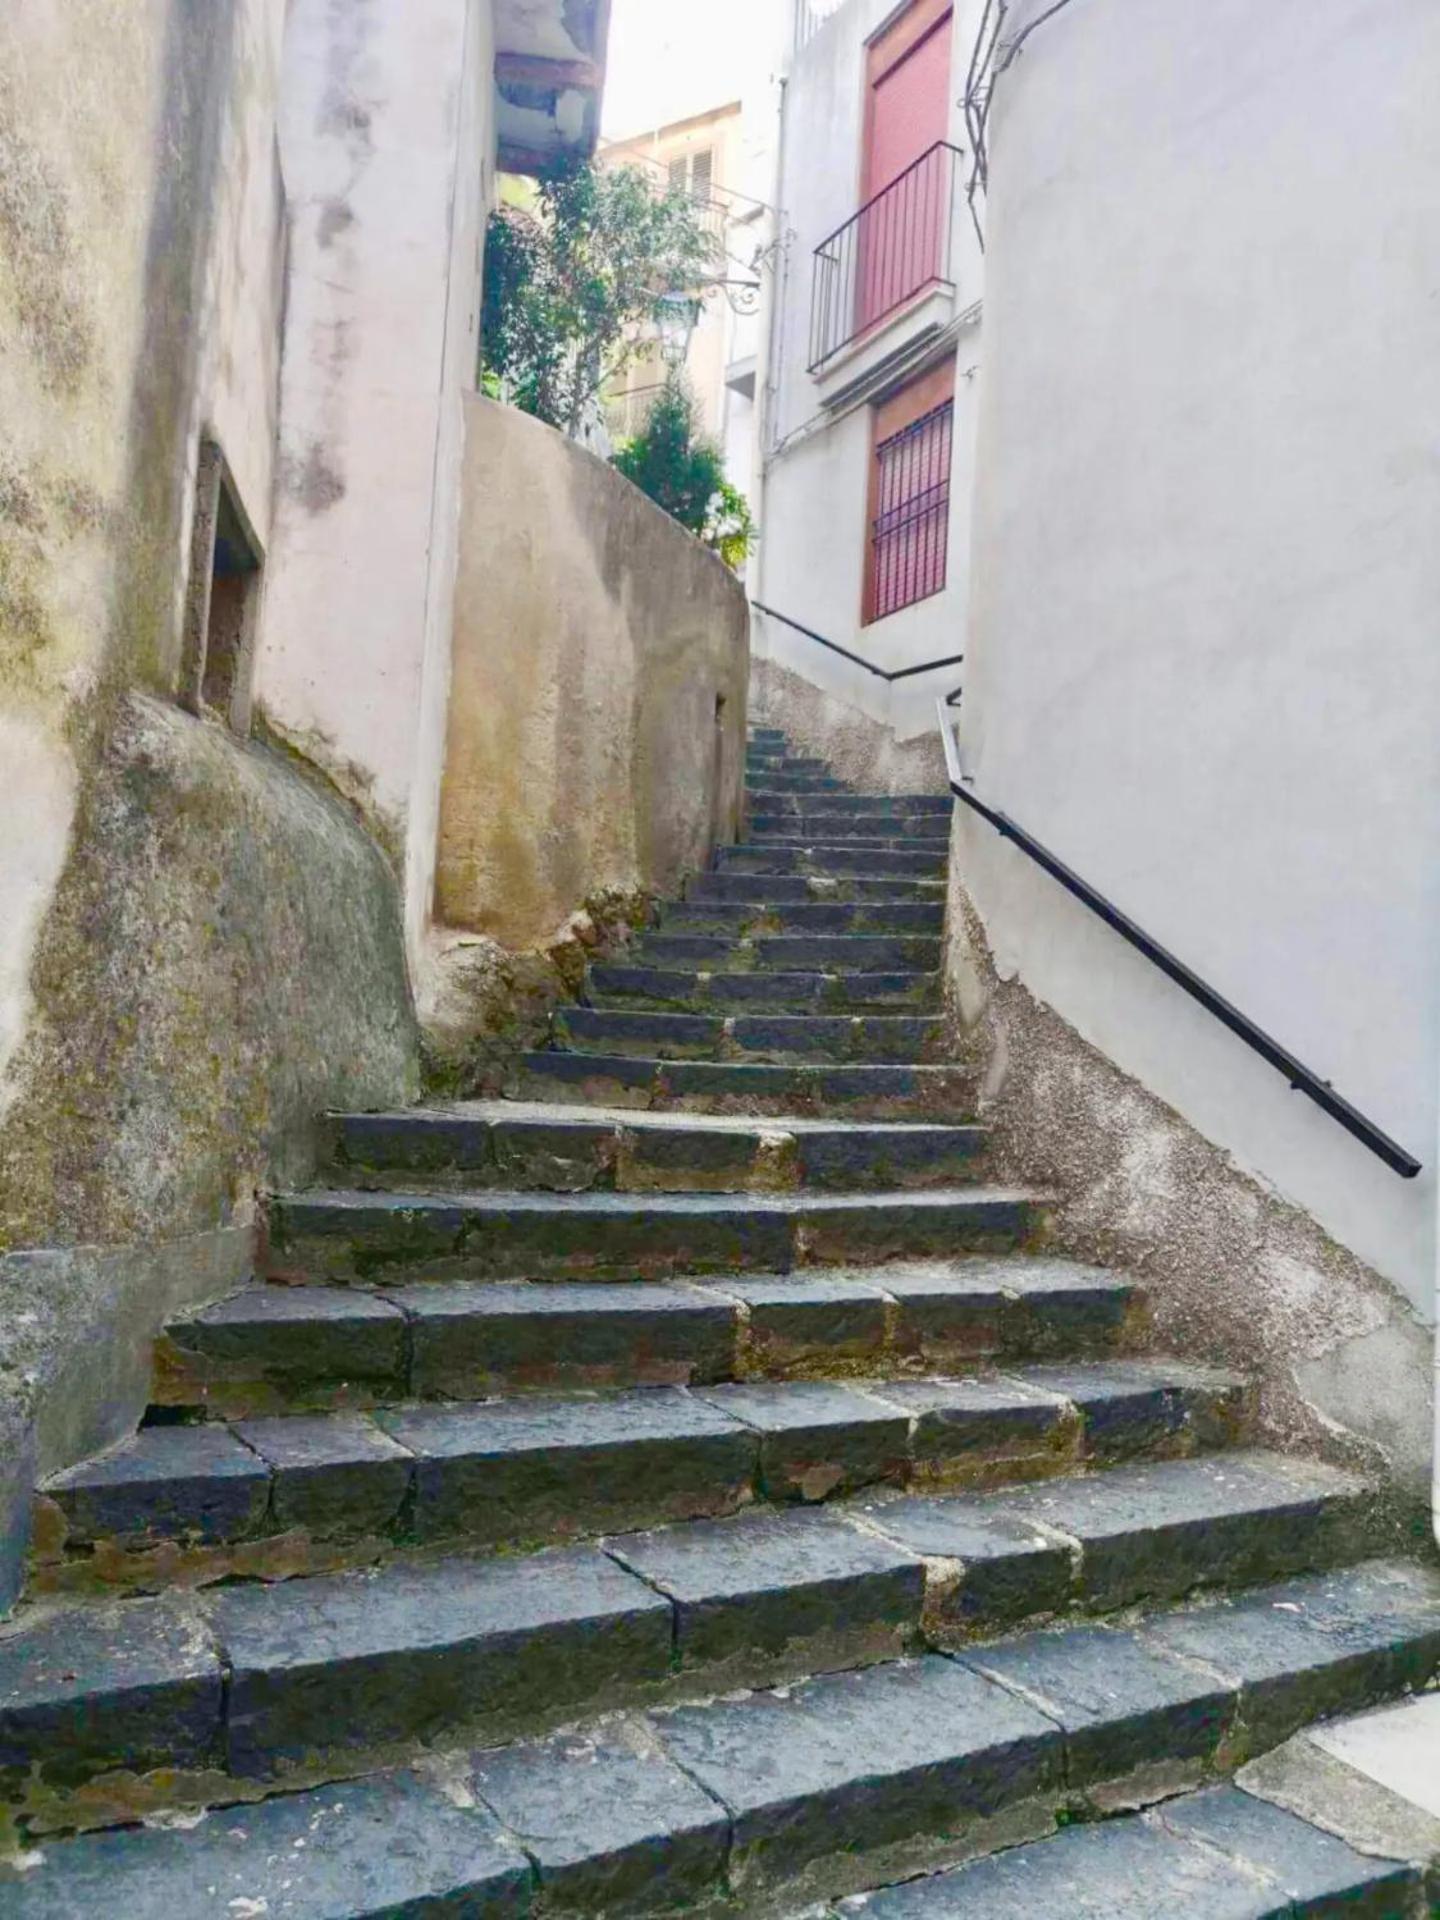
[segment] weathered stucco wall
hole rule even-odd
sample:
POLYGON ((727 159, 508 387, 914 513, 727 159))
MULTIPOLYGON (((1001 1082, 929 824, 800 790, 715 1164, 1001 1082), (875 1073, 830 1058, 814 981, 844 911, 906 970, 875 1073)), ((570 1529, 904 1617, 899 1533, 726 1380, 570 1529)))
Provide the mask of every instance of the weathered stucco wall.
POLYGON ((374 0, 338 7, 333 0, 292 0, 286 25, 281 135, 292 228, 273 571, 257 665, 257 711, 266 727, 327 770, 389 849, 404 886, 411 967, 420 975, 431 900, 447 695, 462 431, 461 398, 475 385, 483 224, 494 179, 493 37, 491 0, 374 0))
POLYGON ((860 791, 883 793, 937 793, 946 791, 944 754, 932 709, 930 730, 902 742, 884 719, 767 656, 752 657, 750 716, 753 723, 783 728, 797 752, 826 759, 834 773, 860 791))
POLYGON ((593 894, 669 893, 739 826, 746 716, 747 613, 743 590, 724 566, 606 464, 530 417, 478 397, 468 402, 452 684, 438 871, 440 921, 524 949, 547 939, 593 894))
POLYGON ((1381 1470, 1405 1495, 1424 1496, 1430 1469, 1431 1339, 1400 1291, 1328 1236, 1315 1221, 1201 1135, 1181 1115, 1116 1066, 1013 976, 1001 977, 961 871, 965 838, 956 830, 948 914, 947 989, 962 1053, 977 1063, 983 1087, 980 1112, 994 1147, 994 1178, 1032 1183, 1054 1193, 1056 1249, 1139 1274, 1152 1294, 1156 1343, 1163 1351, 1243 1368, 1260 1382, 1262 1419, 1277 1442, 1381 1470))
POLYGON ((144 1406, 147 1339, 171 1304, 224 1290, 245 1269, 255 1186, 304 1173, 314 1112, 333 1100, 397 1100, 414 1088, 416 1051, 392 875, 344 805, 273 754, 175 710, 199 436, 218 433, 248 517, 264 542, 272 488, 285 225, 274 129, 284 0, 14 0, 0 12, 0 779, 6 802, 0 833, 0 1607, 7 1597, 6 1529, 24 1510, 32 1461, 51 1467, 121 1435, 144 1406))

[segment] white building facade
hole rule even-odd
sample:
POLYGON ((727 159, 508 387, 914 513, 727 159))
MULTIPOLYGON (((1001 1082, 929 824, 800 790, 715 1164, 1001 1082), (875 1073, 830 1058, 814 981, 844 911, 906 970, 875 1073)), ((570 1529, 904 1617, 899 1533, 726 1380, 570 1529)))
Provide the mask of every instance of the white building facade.
POLYGON ((982 257, 970 211, 963 106, 965 70, 979 9, 963 0, 846 0, 827 8, 802 2, 791 10, 791 45, 782 83, 775 198, 780 236, 767 323, 761 425, 760 548, 753 597, 770 610, 756 622, 757 695, 790 724, 808 724, 816 744, 835 752, 844 732, 852 757, 865 738, 867 774, 906 786, 939 778, 932 700, 959 682, 954 668, 892 682, 845 661, 774 617, 780 614, 889 673, 961 652, 967 598, 982 257))

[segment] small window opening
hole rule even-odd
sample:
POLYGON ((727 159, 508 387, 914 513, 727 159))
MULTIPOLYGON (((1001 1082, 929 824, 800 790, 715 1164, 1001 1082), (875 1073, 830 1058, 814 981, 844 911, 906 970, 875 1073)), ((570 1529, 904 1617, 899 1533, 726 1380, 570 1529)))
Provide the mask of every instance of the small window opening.
POLYGON ((203 442, 198 469, 190 587, 187 604, 184 664, 180 702, 194 712, 210 709, 242 735, 249 730, 252 666, 263 566, 263 555, 219 447, 214 441, 203 442))

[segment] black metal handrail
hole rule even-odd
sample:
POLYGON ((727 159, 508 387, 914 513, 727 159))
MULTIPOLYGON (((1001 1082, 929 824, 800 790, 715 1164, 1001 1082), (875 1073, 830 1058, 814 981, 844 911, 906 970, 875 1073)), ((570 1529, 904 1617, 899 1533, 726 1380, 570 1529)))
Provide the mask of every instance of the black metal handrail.
POLYGON ((808 370, 812 372, 842 347, 889 316, 926 285, 949 286, 955 171, 963 154, 947 141, 936 143, 856 211, 815 249, 808 370))
MULTIPOLYGON (((883 668, 763 603, 752 600, 750 604, 757 611, 784 624, 826 649, 850 661, 876 677, 891 683, 944 667, 963 663, 964 654, 948 656, 898 669, 883 668)), ((947 709, 958 705, 962 689, 958 686, 949 693, 940 697, 947 709)))
POLYGON ((1412 1179, 1422 1171, 1422 1164, 1192 970, 1159 943, 1017 823, 968 790, 944 707, 936 702, 946 761, 948 784, 953 795, 996 829, 1277 1071, 1402 1178, 1412 1179))

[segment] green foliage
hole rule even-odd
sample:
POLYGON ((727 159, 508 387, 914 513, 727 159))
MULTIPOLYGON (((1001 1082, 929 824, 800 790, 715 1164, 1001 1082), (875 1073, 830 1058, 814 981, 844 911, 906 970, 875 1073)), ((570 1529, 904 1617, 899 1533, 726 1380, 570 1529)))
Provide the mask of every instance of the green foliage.
POLYGON ((487 235, 482 321, 482 384, 489 377, 520 407, 573 436, 580 431, 605 381, 623 370, 644 345, 643 329, 664 293, 694 285, 713 258, 714 244, 700 211, 683 189, 658 190, 638 167, 602 171, 589 161, 570 160, 540 179, 536 213, 501 206, 491 217, 487 235))
POLYGON ((754 543, 756 535, 747 501, 725 477, 720 449, 696 431, 694 402, 678 376, 671 376, 657 399, 642 432, 616 453, 613 463, 620 472, 723 559, 732 569, 740 567, 754 543))

